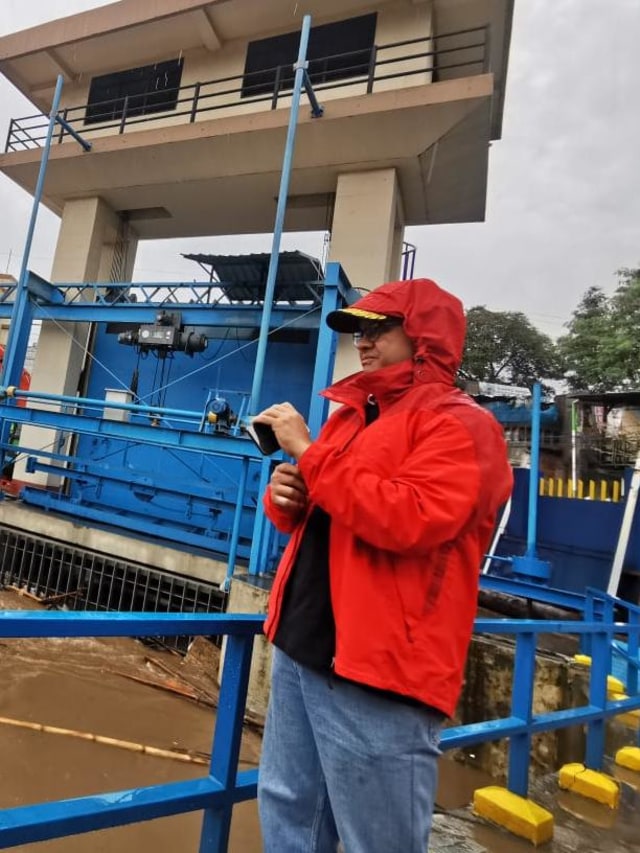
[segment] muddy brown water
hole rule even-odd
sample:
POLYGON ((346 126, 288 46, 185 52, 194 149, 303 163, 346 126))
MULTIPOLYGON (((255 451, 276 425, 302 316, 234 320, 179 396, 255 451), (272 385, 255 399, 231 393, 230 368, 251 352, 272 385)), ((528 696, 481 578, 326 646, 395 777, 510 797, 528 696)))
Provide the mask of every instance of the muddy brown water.
MULTIPOLYGON (((163 682, 193 690, 200 696, 215 693, 214 668, 195 655, 183 659, 148 647, 134 639, 0 639, 0 717, 91 733, 168 750, 177 749, 200 757, 210 752, 215 721, 214 711, 208 706, 136 680, 163 682)), ((205 775, 206 767, 132 752, 65 736, 13 727, 0 722, 0 808, 178 781, 205 775)), ((542 849, 554 853, 610 851, 614 853, 640 853, 640 784, 637 774, 618 774, 626 784, 619 814, 557 789, 554 779, 538 781, 532 796, 556 815, 556 841, 542 849)), ((532 846, 472 817, 469 807, 475 788, 495 783, 487 774, 444 758, 441 762, 436 816, 430 846, 431 853, 530 853, 532 846)), ((198 850, 202 816, 198 812, 10 849, 32 853, 185 853, 198 850)), ((255 801, 234 807, 229 853, 259 853, 262 849, 255 801)), ((257 767, 260 751, 260 731, 249 727, 244 733, 241 751, 241 768, 257 767)), ((0 609, 33 608, 39 606, 7 591, 0 591, 0 609)))
MULTIPOLYGON (((168 750, 177 748, 193 754, 210 753, 215 717, 212 709, 163 690, 130 680, 127 676, 167 682, 166 668, 181 671, 182 660, 169 653, 153 650, 134 640, 117 638, 80 639, 0 639, 0 716, 91 733, 168 750)), ((132 752, 111 746, 0 724, 0 808, 165 783, 204 776, 206 767, 132 752)), ((45 842, 18 846, 12 850, 37 853, 172 853, 198 850, 202 816, 198 812, 45 842)), ((253 853, 261 850, 256 804, 251 802, 235 806, 229 850, 233 853, 253 853)), ((257 767, 261 737, 249 729, 244 735, 241 750, 241 768, 257 767)), ((0 609, 33 606, 4 591, 0 595, 0 609)), ((198 675, 184 670, 188 683, 176 678, 179 684, 195 684, 198 675)))

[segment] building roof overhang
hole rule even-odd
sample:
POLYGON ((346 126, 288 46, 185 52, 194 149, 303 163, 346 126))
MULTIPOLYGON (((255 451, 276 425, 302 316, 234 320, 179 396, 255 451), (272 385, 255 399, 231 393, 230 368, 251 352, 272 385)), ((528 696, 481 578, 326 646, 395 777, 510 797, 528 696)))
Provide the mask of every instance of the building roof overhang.
MULTIPOLYGON (((311 14, 315 23, 364 13, 377 6, 369 0, 311 0, 302 7, 287 0, 180 0, 120 0, 113 3, 12 34, 0 38, 0 72, 43 112, 49 111, 56 80, 60 74, 68 81, 152 63, 194 48, 204 48, 214 52, 230 40, 263 37, 272 33, 291 31, 301 27, 303 11, 311 14)), ((433 0, 435 31, 441 33, 489 24, 491 31, 491 49, 490 68, 495 80, 494 104, 492 108, 492 139, 500 136, 506 74, 514 0, 433 0)), ((406 0, 417 6, 429 0, 406 0)))

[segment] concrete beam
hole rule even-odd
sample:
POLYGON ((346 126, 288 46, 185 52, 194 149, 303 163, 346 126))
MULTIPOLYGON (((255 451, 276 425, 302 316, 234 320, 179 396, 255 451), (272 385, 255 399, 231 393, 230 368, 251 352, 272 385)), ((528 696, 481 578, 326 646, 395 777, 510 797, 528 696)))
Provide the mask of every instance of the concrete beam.
POLYGON ((68 82, 76 80, 78 76, 61 57, 58 51, 54 48, 49 48, 46 52, 47 56, 63 76, 66 82, 68 82))
POLYGON ((197 24, 198 31, 202 39, 204 45, 209 51, 214 52, 218 51, 222 46, 222 41, 210 16, 208 9, 204 8, 196 9, 192 14, 197 24))

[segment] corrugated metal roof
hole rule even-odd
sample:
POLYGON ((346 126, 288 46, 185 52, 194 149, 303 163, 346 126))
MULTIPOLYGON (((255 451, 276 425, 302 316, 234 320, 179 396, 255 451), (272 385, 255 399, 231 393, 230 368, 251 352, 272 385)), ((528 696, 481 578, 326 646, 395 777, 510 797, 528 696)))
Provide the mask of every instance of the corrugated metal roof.
MULTIPOLYGON (((196 262, 208 271, 229 302, 246 302, 259 303, 263 302, 271 254, 266 253, 238 255, 184 254, 185 258, 196 262)), ((321 287, 324 280, 324 275, 320 261, 299 251, 281 252, 279 258, 274 297, 274 302, 321 302, 321 287)))

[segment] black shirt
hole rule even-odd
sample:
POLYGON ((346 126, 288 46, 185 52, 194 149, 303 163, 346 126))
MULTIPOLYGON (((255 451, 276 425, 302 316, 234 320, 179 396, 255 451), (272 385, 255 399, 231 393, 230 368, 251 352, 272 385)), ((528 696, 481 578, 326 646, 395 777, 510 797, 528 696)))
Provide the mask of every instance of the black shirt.
MULTIPOLYGON (((316 505, 308 518, 285 591, 277 630, 274 639, 274 644, 298 663, 317 669, 331 669, 335 653, 335 624, 330 595, 329 562, 330 516, 316 505)), ((376 419, 380 411, 373 397, 369 397, 365 409, 365 426, 376 419)))

